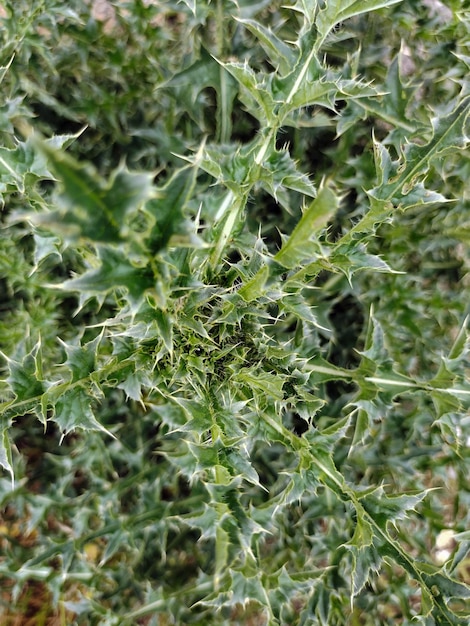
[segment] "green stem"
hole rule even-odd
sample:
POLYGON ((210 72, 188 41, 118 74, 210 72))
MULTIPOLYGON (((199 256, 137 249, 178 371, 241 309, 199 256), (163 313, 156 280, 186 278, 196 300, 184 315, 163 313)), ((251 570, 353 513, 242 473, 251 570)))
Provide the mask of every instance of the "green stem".
POLYGON ((216 52, 218 57, 221 58, 223 54, 224 50, 224 19, 223 0, 217 0, 216 9, 216 52))
MULTIPOLYGON (((245 207, 250 192, 255 183, 250 181, 256 181, 256 176, 251 172, 247 174, 246 180, 240 184, 240 195, 236 196, 231 190, 227 195, 220 210, 222 214, 227 210, 229 204, 231 204, 226 218, 222 228, 218 236, 216 243, 209 260, 210 269, 215 269, 221 258, 224 250, 230 238, 242 212, 245 207)), ((254 159, 255 168, 261 166, 267 152, 270 147, 278 129, 277 125, 271 128, 266 135, 254 159)))
MULTIPOLYGON (((231 111, 230 96, 228 88, 228 79, 227 72, 222 65, 219 65, 219 89, 217 92, 217 113, 216 117, 217 129, 217 138, 219 143, 227 143, 231 135, 231 111)), ((228 33, 226 33, 226 29, 224 15, 223 0, 217 0, 216 11, 216 55, 219 60, 223 60, 225 55, 225 44, 229 37, 228 33)))
POLYGON ((210 256, 209 263, 211 268, 215 269, 219 262, 225 247, 231 236, 234 228, 243 209, 245 207, 247 194, 243 194, 235 199, 233 192, 229 192, 226 197, 223 204, 226 206, 231 204, 226 218, 218 237, 214 248, 210 256))
POLYGON ((316 52, 315 48, 312 48, 305 62, 300 70, 292 87, 290 92, 287 97, 285 103, 286 105, 290 105, 295 95, 304 81, 309 68, 311 62, 316 52))
POLYGON ((257 166, 260 166, 264 160, 266 153, 270 147, 280 125, 276 124, 270 128, 262 144, 261 145, 259 150, 254 160, 257 166))

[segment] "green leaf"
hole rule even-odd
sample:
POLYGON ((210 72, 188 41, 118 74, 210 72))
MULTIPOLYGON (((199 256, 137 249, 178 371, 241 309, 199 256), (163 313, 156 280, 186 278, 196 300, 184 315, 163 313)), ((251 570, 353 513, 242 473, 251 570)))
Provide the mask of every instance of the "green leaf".
POLYGON ((441 568, 431 564, 423 562, 417 562, 416 565, 417 570, 421 573, 428 587, 429 588, 434 591, 434 596, 444 595, 448 599, 453 598, 466 599, 470 599, 470 587, 463 583, 457 581, 448 576, 443 574, 441 568))
MULTIPOLYGON (((449 413, 460 412, 463 408, 461 399, 457 395, 453 394, 451 390, 447 391, 443 390, 431 390, 429 394, 434 404, 437 416, 439 419, 438 424, 450 426, 448 421, 440 419, 444 417, 449 413)), ((470 389, 467 389, 469 395, 470 397, 470 389)), ((458 431, 454 430, 455 434, 458 431)))
POLYGON ((98 349, 102 338, 103 332, 93 340, 85 344, 74 345, 70 345, 59 339, 66 352, 67 358, 64 364, 71 372, 71 382, 73 383, 88 377, 91 373, 95 371, 98 349))
POLYGON ((262 295, 267 281, 270 274, 270 269, 268 265, 264 265, 252 278, 248 280, 239 288, 238 293, 243 299, 246 302, 250 302, 256 299, 262 295))
POLYGON ((373 376, 366 376, 365 380, 370 383, 373 383, 378 389, 392 394, 392 397, 396 396, 407 391, 419 389, 419 385, 413 380, 408 377, 396 372, 393 370, 387 371, 379 371, 373 376))
MULTIPOLYGON (((449 413, 459 412, 470 403, 470 386, 467 381, 465 370, 470 348, 470 342, 467 329, 468 317, 463 322, 460 330, 455 339, 448 356, 442 357, 436 375, 428 381, 429 392, 435 407, 439 419, 449 413)), ((460 439, 456 432, 458 428, 452 428, 452 421, 450 417, 448 419, 440 420, 440 424, 453 430, 456 441, 460 439)))
POLYGON ((48 165, 61 182, 62 191, 58 198, 59 210, 33 216, 34 221, 40 225, 49 227, 73 241, 83 239, 95 242, 116 243, 123 241, 126 231, 125 221, 128 214, 137 211, 149 196, 151 189, 151 175, 132 173, 121 167, 113 172, 109 182, 103 180, 87 165, 81 165, 69 156, 51 147, 45 142, 36 142, 38 149, 47 157, 48 165))
POLYGON ((303 15, 308 23, 311 24, 313 23, 317 14, 318 8, 318 0, 298 0, 292 5, 288 5, 288 8, 297 11, 303 15))
MULTIPOLYGON (((393 126, 393 134, 394 138, 398 135, 402 140, 425 128, 421 122, 411 120, 408 109, 412 103, 416 90, 415 86, 411 87, 404 84, 400 71, 400 66, 402 58, 402 50, 393 59, 388 68, 384 86, 385 94, 378 98, 362 98, 349 101, 348 107, 360 113, 360 119, 369 114, 388 123, 393 126)), ((356 117, 345 111, 341 112, 337 134, 342 134, 355 123, 356 117)))
POLYGON ((154 313, 154 318, 157 326, 166 349, 171 356, 173 352, 173 321, 169 313, 164 311, 160 309, 156 309, 154 313))
POLYGON ((394 273, 401 273, 394 271, 380 256, 367 253, 366 245, 355 243, 350 243, 336 246, 329 257, 329 261, 335 269, 344 273, 350 282, 353 275, 358 271, 371 270, 375 272, 394 273))
POLYGON ((240 17, 244 19, 252 18, 259 14, 262 10, 270 6, 271 0, 237 0, 237 5, 240 11, 240 17))
MULTIPOLYGON (((392 202, 397 206, 407 206, 407 196, 411 193, 415 196, 421 196, 421 203, 425 205, 428 200, 435 202, 437 197, 432 193, 426 191, 419 178, 424 176, 433 161, 466 147, 468 140, 466 136, 466 124, 470 109, 470 95, 462 100, 450 114, 441 118, 437 117, 432 120, 433 136, 430 142, 423 146, 416 144, 407 144, 403 149, 401 163, 396 162, 392 163, 382 150, 381 154, 382 162, 378 164, 379 172, 384 184, 369 191, 370 196, 385 202, 392 202)), ((416 206, 417 199, 413 199, 411 206, 416 206)))
POLYGON ((118 384, 118 388, 122 389, 126 394, 127 398, 129 398, 137 402, 142 402, 142 394, 143 376, 139 373, 133 372, 126 377, 124 381, 118 384))
POLYGON ((387 524, 402 520, 409 516, 410 511, 415 511, 416 507, 427 495, 427 491, 411 494, 387 495, 382 487, 378 487, 370 493, 367 493, 362 497, 359 491, 357 494, 358 498, 366 511, 376 522, 379 526, 385 530, 387 524))
POLYGON ((251 575, 242 571, 229 568, 224 568, 222 575, 217 578, 217 583, 216 590, 209 594, 197 603, 196 606, 210 607, 214 610, 226 607, 239 607, 240 610, 246 609, 252 603, 263 606, 265 611, 270 609, 269 600, 260 575, 251 575))
MULTIPOLYGON (((157 189, 155 197, 147 202, 144 208, 145 212, 152 218, 153 222, 150 233, 146 240, 148 250, 154 255, 160 252, 171 243, 172 238, 183 234, 182 227, 185 217, 184 211, 194 189, 197 173, 197 166, 193 167, 188 166, 177 171, 165 185, 157 189)), ((198 163, 199 156, 196 156, 196 163, 198 163)))
POLYGON ((246 576, 243 572, 231 570, 231 576, 232 582, 231 586, 233 594, 232 604, 246 606, 250 601, 255 601, 261 605, 261 606, 270 607, 269 599, 262 581, 262 576, 260 572, 254 576, 246 576))
MULTIPOLYGON (((219 436, 224 444, 230 447, 236 442, 238 445, 245 437, 245 432, 242 426, 242 420, 241 416, 238 412, 238 407, 244 408, 246 402, 229 402, 226 408, 217 408, 214 412, 215 422, 220 432, 219 436)), ((240 463, 244 464, 244 468, 247 473, 247 477, 250 482, 255 479, 256 472, 251 467, 242 448, 242 454, 240 463)), ((239 457, 236 454, 233 466, 235 466, 239 457)))
POLYGON ((144 268, 133 265, 122 250, 100 247, 98 257, 101 265, 96 269, 90 269, 80 276, 66 281, 56 286, 61 289, 81 292, 87 298, 92 297, 97 294, 104 294, 122 288, 126 290, 127 297, 131 303, 135 305, 143 300, 147 290, 154 290, 156 281, 150 268, 144 268))
POLYGON ((87 431, 92 430, 101 431, 109 435, 114 438, 114 436, 103 426, 98 422, 91 407, 92 399, 86 391, 78 386, 67 390, 57 399, 54 409, 54 420, 65 435, 77 429, 81 429, 87 431))
POLYGON ((245 62, 244 64, 232 62, 222 64, 225 69, 233 76, 240 86, 240 98, 247 108, 264 124, 272 124, 276 118, 277 104, 282 103, 282 98, 276 101, 271 84, 271 78, 269 74, 262 72, 257 73, 245 62))
POLYGON ((337 210, 339 202, 335 193, 327 187, 322 187, 318 192, 317 196, 304 212, 300 220, 287 241, 281 248, 274 258, 276 262, 285 267, 290 269, 296 267, 310 255, 312 247, 312 240, 328 223, 335 214, 337 210))
POLYGON ((316 383, 325 382, 333 380, 351 379, 355 376, 352 371, 345 368, 341 368, 331 363, 319 355, 316 355, 309 360, 306 369, 312 373, 312 378, 316 383))
POLYGON ((365 233, 375 231, 378 225, 391 220, 394 209, 409 209, 419 206, 426 207, 449 201, 440 194, 426 188, 423 182, 433 162, 440 160, 460 149, 464 149, 468 142, 466 128, 470 107, 470 96, 466 96, 451 113, 444 117, 432 119, 433 137, 427 145, 407 144, 402 150, 401 159, 392 161, 389 153, 385 147, 376 141, 374 145, 376 166, 379 185, 367 191, 370 201, 370 208, 359 221, 338 243, 347 243, 356 240, 365 233))
MULTIPOLYGON (((195 106, 198 94, 206 87, 212 87, 217 95, 217 108, 216 113, 217 131, 216 135, 219 141, 225 142, 230 139, 231 131, 231 123, 234 101, 238 91, 237 83, 231 75, 224 69, 223 64, 218 62, 203 46, 200 53, 200 58, 191 65, 175 75, 162 87, 170 88, 179 104, 184 103, 190 115, 200 112, 200 108, 195 106)), ((195 118, 198 124, 204 123, 199 119, 195 118)))
POLYGON ((252 389, 255 394, 262 393, 266 393, 271 398, 275 400, 281 400, 284 398, 283 387, 284 383, 283 379, 273 373, 260 370, 257 368, 243 368, 237 375, 237 380, 246 384, 252 389))
POLYGON ((0 106, 0 185, 5 197, 6 228, 0 230, 0 336, 5 374, 0 383, 0 465, 12 475, 18 453, 21 485, 13 494, 1 492, 4 519, 0 573, 14 581, 5 598, 20 617, 24 583, 36 577, 55 600, 63 598, 67 622, 130 624, 141 620, 189 624, 245 623, 338 625, 399 620, 438 626, 468 622, 461 610, 469 590, 453 579, 465 574, 465 546, 441 569, 421 563, 438 556, 434 536, 444 525, 464 529, 470 392, 466 331, 457 322, 467 307, 467 242, 468 114, 456 111, 468 94, 465 50, 469 20, 458 1, 413 3, 319 0, 212 0, 157 2, 76 2, 71 10, 58 0, 8 0, 0 17, 4 44, 16 52, 9 67, 0 70, 6 100, 0 106), (68 154, 81 155, 79 164, 61 153, 67 142, 56 136, 40 152, 24 131, 34 103, 34 123, 52 134, 58 128, 83 123, 90 129, 68 154), (34 415, 66 432, 79 431, 56 454, 53 430, 43 439, 34 415), (145 175, 113 165, 122 157, 145 168, 145 175), (111 424, 121 440, 103 441, 100 424, 111 424), (430 486, 429 502, 419 503, 424 494, 409 491, 414 484, 430 486), (98 3, 110 9, 109 21, 97 16, 98 3), (439 111, 442 119, 426 126, 426 114, 439 111), (364 319, 372 303, 375 313, 367 331, 364 319), (121 594, 129 571, 133 586, 121 594), (379 16, 363 13, 388 6, 379 16), (433 491, 447 476, 446 489, 433 491))
POLYGON ((377 550, 372 546, 360 546, 362 547, 351 546, 352 561, 351 592, 353 597, 357 596, 364 588, 370 579, 372 574, 377 574, 380 568, 381 560, 377 550))
POLYGON ((470 338, 467 328, 468 330, 469 315, 463 321, 461 325, 460 329, 455 339, 449 354, 448 357, 452 362, 465 358, 470 352, 470 338))
POLYGON ((296 61, 296 55, 292 47, 288 45, 280 39, 268 28, 256 21, 247 19, 238 19, 237 21, 247 28, 251 33, 257 37, 264 50, 265 50, 273 66, 279 69, 280 73, 284 75, 289 73, 296 61))
MULTIPOLYGON (((19 191, 21 193, 25 193, 26 189, 31 189, 33 183, 39 180, 49 179, 53 179, 53 175, 50 170, 47 158, 36 149, 37 141, 30 137, 24 142, 18 142, 17 146, 13 149, 9 149, 4 147, 0 147, 0 193, 19 191)), ((76 135, 66 135, 56 136, 51 139, 47 140, 42 144, 46 150, 51 151, 67 145, 77 138, 82 132, 81 131, 76 135)))
POLYGON ((0 84, 2 83, 8 70, 9 70, 14 59, 14 55, 12 55, 6 66, 0 66, 0 84))
POLYGON ((288 477, 285 481, 285 485, 281 492, 274 498, 270 501, 280 508, 296 503, 300 503, 307 493, 311 495, 317 494, 318 488, 322 486, 323 482, 319 477, 314 468, 310 469, 304 469, 293 472, 290 476, 287 471, 282 473, 288 477))
POLYGON ((304 300, 300 294, 290 294, 283 297, 282 298, 279 303, 280 310, 294 314, 299 319, 318 328, 329 332, 331 329, 326 328, 320 324, 315 315, 313 307, 304 300))
POLYGON ((370 430, 371 412, 363 407, 361 402, 359 401, 352 403, 357 407, 353 438, 351 444, 350 453, 360 444, 364 442, 370 434, 370 430))
POLYGON ((62 261, 61 246, 60 238, 47 232, 36 229, 33 234, 35 246, 34 253, 34 263, 36 270, 42 261, 51 256, 57 256, 62 261))
POLYGON ((197 0, 182 0, 187 7, 191 10, 194 15, 196 15, 197 11, 197 4, 198 4, 197 0))
POLYGON ((183 515, 178 518, 184 523, 200 531, 200 540, 215 539, 216 535, 217 523, 219 517, 215 507, 214 506, 210 506, 206 503, 203 503, 203 510, 202 512, 183 515))
POLYGON ((7 380, 16 398, 19 402, 40 396, 46 391, 46 385, 41 376, 42 368, 41 344, 39 341, 34 347, 31 352, 25 355, 20 362, 3 355, 8 362, 9 376, 7 380))
POLYGON ((297 87, 291 78, 296 78, 295 72, 292 77, 287 77, 284 81, 277 83, 284 94, 291 94, 288 102, 288 106, 283 107, 283 113, 287 114, 299 108, 316 105, 335 111, 335 102, 342 99, 349 100, 354 98, 354 102, 359 101, 360 98, 368 98, 379 95, 377 89, 365 83, 355 80, 342 80, 334 75, 312 80, 306 77, 297 87), (285 86, 281 85, 285 82, 285 86))
MULTIPOLYGON (((315 46, 318 51, 327 37, 337 24, 355 16, 393 5, 402 0, 326 0, 323 7, 319 10, 315 20, 315 25, 318 31, 318 34, 315 46)), ((309 7, 310 19, 311 17, 312 8, 309 7)), ((313 3, 316 9, 317 2, 313 3)))
POLYGON ((261 487, 258 474, 249 460, 246 455, 244 455, 229 447, 222 456, 222 461, 224 465, 229 471, 232 476, 242 476, 244 480, 256 486, 261 487))
POLYGON ((371 315, 369 319, 364 350, 360 352, 361 356, 367 360, 368 372, 375 372, 377 369, 377 365, 382 366, 382 370, 386 365, 386 369, 391 369, 393 362, 390 356, 388 347, 386 341, 386 337, 382 326, 375 316, 371 315))
POLYGON ((11 444, 10 440, 8 436, 7 427, 2 427, 1 433, 0 450, 0 465, 10 474, 13 488, 14 484, 14 474, 12 456, 11 448, 11 444))
POLYGON ((298 572, 290 571, 284 565, 280 570, 270 575, 265 588, 268 587, 268 594, 272 609, 275 614, 279 614, 282 610, 292 599, 300 594, 308 597, 317 586, 321 586, 321 579, 325 572, 324 568, 306 570, 298 572))
POLYGON ((295 163, 291 158, 287 150, 273 150, 263 162, 258 174, 259 178, 259 184, 264 188, 283 206, 289 211, 292 209, 289 197, 286 193, 286 189, 290 189, 296 191, 312 198, 316 197, 316 191, 314 185, 307 176, 299 171, 295 163))

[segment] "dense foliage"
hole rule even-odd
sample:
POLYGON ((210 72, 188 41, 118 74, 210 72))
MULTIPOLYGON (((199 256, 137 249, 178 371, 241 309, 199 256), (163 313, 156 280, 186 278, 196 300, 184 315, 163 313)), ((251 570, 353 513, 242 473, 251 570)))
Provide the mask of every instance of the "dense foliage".
POLYGON ((468 460, 470 439, 467 324, 469 287, 469 125, 470 11, 458 0, 291 0, 111 1, 6 0, 1 11, 0 193, 2 197, 0 251, 1 442, 0 449, 0 612, 2 623, 127 625, 138 624, 290 625, 467 624, 470 613, 468 460))

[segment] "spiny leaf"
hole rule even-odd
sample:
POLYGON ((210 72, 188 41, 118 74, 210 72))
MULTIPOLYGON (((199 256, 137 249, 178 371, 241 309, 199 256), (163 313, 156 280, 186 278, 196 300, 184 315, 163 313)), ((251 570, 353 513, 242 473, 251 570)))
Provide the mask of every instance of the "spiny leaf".
POLYGON ((244 283, 238 290, 238 295, 242 297, 245 302, 250 302, 260 297, 263 293, 265 286, 270 274, 270 269, 268 265, 264 265, 255 275, 244 283))
MULTIPOLYGON (((21 193, 25 193, 26 185, 29 189, 36 180, 53 179, 48 159, 36 149, 37 143, 35 139, 31 136, 24 142, 18 142, 18 145, 13 149, 9 149, 4 147, 0 147, 0 193, 18 191, 21 193)), ((65 147, 73 141, 83 132, 81 131, 75 135, 62 135, 56 136, 43 142, 44 149, 50 151, 65 147)))
POLYGON ((36 270, 42 261, 51 256, 57 256, 61 260, 62 258, 60 240, 57 236, 36 228, 33 234, 35 246, 34 253, 34 269, 36 270))
POLYGON ((325 186, 319 190, 316 198, 306 209, 298 223, 287 241, 275 256, 274 260, 281 265, 288 268, 293 268, 308 257, 311 246, 311 240, 326 226, 328 222, 336 213, 338 206, 338 199, 335 193, 329 188, 325 186))
POLYGON ((350 551, 352 558, 352 596, 354 597, 360 593, 368 581, 372 572, 376 573, 379 569, 381 560, 373 543, 374 535, 373 527, 364 514, 361 508, 358 508, 355 530, 352 539, 344 546, 350 551))
POLYGON ((234 100, 237 94, 238 88, 235 80, 215 58, 203 47, 200 54, 200 58, 191 65, 173 76, 163 87, 175 92, 175 97, 179 102, 184 101, 190 115, 194 109, 197 96, 202 89, 211 86, 217 93, 217 108, 216 112, 217 126, 217 140, 224 142, 229 140, 231 132, 231 122, 234 100))
MULTIPOLYGON (((54 481, 54 468, 66 467, 48 492, 42 480, 3 497, 35 532, 30 560, 20 560, 25 547, 3 532, 7 558, 0 572, 14 579, 18 598, 26 580, 40 578, 56 594, 88 584, 90 598, 66 604, 67 619, 133 623, 143 616, 180 623, 259 622, 331 625, 367 620, 393 619, 398 597, 403 618, 441 626, 466 622, 453 614, 452 595, 465 600, 468 592, 445 570, 419 563, 442 521, 439 492, 415 514, 421 494, 408 491, 413 482, 434 481, 432 469, 453 470, 445 500, 455 498, 453 528, 463 524, 458 488, 463 485, 470 394, 467 345, 463 331, 447 354, 442 347, 466 305, 464 272, 466 231, 460 226, 467 196, 462 186, 470 175, 464 147, 468 117, 442 127, 427 128, 422 120, 436 102, 454 101, 459 84, 466 94, 465 55, 441 72, 450 50, 464 51, 465 11, 447 10, 448 20, 425 18, 442 5, 423 6, 418 19, 404 2, 383 41, 367 30, 363 12, 393 5, 395 0, 291 0, 291 11, 268 0, 205 0, 163 3, 113 3, 117 21, 106 25, 87 15, 87 7, 42 11, 58 0, 42 0, 32 9, 19 0, 1 18, 10 47, 20 42, 14 64, 0 72, 8 99, 0 111, 6 169, 0 160, 0 186, 5 185, 6 211, 15 218, 0 241, 1 285, 6 297, 0 308, 0 335, 8 361, 32 378, 31 388, 16 374, 0 382, 1 433, 0 464, 12 474, 13 463, 7 431, 17 415, 34 414, 57 422, 63 432, 83 429, 60 453, 47 456, 47 477, 54 481), (75 173, 52 203, 47 160, 39 150, 32 165, 14 134, 27 110, 12 104, 16 97, 33 104, 42 126, 87 119, 93 130, 76 152, 90 151, 99 172, 52 155, 75 173), (406 38, 416 64, 407 85, 390 53, 406 38), (213 116, 217 130, 211 145, 186 159, 192 165, 175 171, 175 161, 213 130, 213 116), (149 164, 146 176, 109 167, 124 149, 130 161, 149 164), (99 431, 100 415, 118 429, 122 440, 106 446, 99 431), (73 317, 74 298, 62 298, 49 287, 66 276, 63 290, 74 289, 83 310, 73 317), (19 337, 33 344, 42 330, 44 356, 14 350, 19 337), (367 584, 384 559, 378 609, 367 584), (134 573, 132 594, 112 593, 130 568, 134 573), (373 300, 378 314, 365 335, 362 312, 373 300), (383 139, 374 142, 376 177, 367 133, 372 124, 383 139), (274 213, 260 188, 272 195, 286 212, 274 213), (297 227, 291 217, 301 212, 299 195, 310 198, 297 227), (60 529, 47 524, 51 512, 60 514, 60 529), (409 272, 408 280, 392 273, 398 265, 409 272), (159 98, 152 98, 148 86, 160 83, 159 98), (164 172, 166 183, 153 183, 155 171, 164 172), (49 565, 58 554, 62 557, 59 571, 49 565), (30 486, 43 490, 39 498, 27 494, 30 486), (405 532, 416 531, 410 552, 405 532), (341 567, 346 549, 353 567, 341 567), (341 239, 347 220, 357 224, 341 239), (340 108, 347 121, 338 123, 334 112, 340 108), (422 590, 421 616, 414 596, 422 590), (64 360, 55 340, 63 337, 64 360), (440 219, 454 197, 455 208, 440 219), (100 307, 87 305, 93 294, 100 307), (371 209, 363 216, 368 193, 371 209), (155 497, 167 503, 155 508, 155 497)), ((21 445, 25 436, 18 424, 11 432, 21 445)), ((463 546, 455 564, 464 565, 463 546)))
POLYGON ((320 581, 325 572, 323 568, 305 570, 298 572, 288 571, 287 567, 283 566, 280 570, 270 575, 264 586, 268 588, 268 594, 273 612, 278 613, 285 607, 287 602, 301 590, 306 594, 310 595, 320 581))
POLYGON ((267 28, 257 21, 246 19, 237 19, 242 24, 253 34, 257 37, 264 50, 266 51, 271 62, 274 67, 278 68, 282 75, 288 74, 291 70, 296 61, 296 55, 293 49, 274 34, 271 29, 267 28))
MULTIPOLYGON (((362 98, 369 98, 380 95, 378 90, 370 85, 361 82, 357 80, 342 80, 328 74, 320 79, 312 80, 306 79, 302 81, 289 100, 289 105, 282 109, 284 115, 302 107, 317 105, 335 111, 335 101, 343 99, 354 99, 354 103, 362 98)), ((290 91, 289 87, 290 79, 286 79, 286 86, 282 88, 286 96, 290 91)))
MULTIPOLYGON (((360 400, 353 403, 357 408, 355 412, 356 417, 354 427, 354 433, 351 444, 350 450, 350 454, 356 449, 358 445, 364 442, 370 433, 370 424, 373 417, 372 412, 366 404, 365 408, 360 400)), ((367 403, 373 406, 374 403, 370 402, 367 403)))
POLYGON ((154 221, 149 234, 146 239, 146 244, 151 254, 159 254, 170 242, 172 237, 176 235, 181 228, 185 217, 184 212, 188 201, 191 197, 196 182, 197 170, 202 147, 195 159, 195 166, 179 169, 164 186, 158 189, 155 197, 147 202, 145 206, 145 211, 154 221))
POLYGON ((237 374, 237 380, 246 384, 250 387, 254 394, 266 392, 272 398, 276 400, 281 400, 284 398, 283 387, 284 381, 276 375, 276 374, 260 370, 256 368, 244 368, 237 374))
POLYGON ((203 503, 203 511, 195 514, 188 514, 179 516, 179 520, 188 525, 199 530, 201 534, 200 540, 215 539, 218 517, 218 515, 215 507, 211 506, 206 503, 203 503))
MULTIPOLYGON (((394 139, 399 131, 398 137, 403 139, 411 134, 415 135, 420 130, 426 130, 421 121, 410 120, 408 109, 417 88, 405 85, 400 72, 400 63, 402 59, 401 50, 393 59, 389 66, 384 85, 384 89, 387 93, 378 98, 360 98, 349 101, 348 107, 357 112, 361 119, 372 113, 376 117, 392 125, 394 129, 393 133, 394 139)), ((346 131, 358 118, 347 110, 341 112, 337 131, 339 135, 346 131)))
MULTIPOLYGON (((428 574, 428 564, 418 562, 409 556, 397 542, 388 533, 385 527, 387 522, 386 515, 381 516, 379 512, 379 522, 376 518, 373 511, 369 518, 378 541, 377 550, 382 558, 389 558, 404 569, 413 579, 419 582, 426 600, 424 609, 428 613, 432 612, 439 624, 447 624, 456 625, 461 623, 457 615, 447 606, 438 584, 438 578, 428 574)), ((457 587, 452 589, 452 594, 466 596, 470 589, 464 585, 457 583, 457 587)), ((447 585, 449 589, 453 586, 449 579, 447 585)), ((434 574, 436 569, 429 566, 434 574)), ((454 596, 446 593, 447 598, 454 596)))
POLYGON ((451 598, 468 599, 470 598, 470 587, 466 584, 457 581, 442 573, 442 569, 432 564, 421 562, 417 562, 416 565, 417 570, 420 571, 428 587, 432 590, 435 597, 442 595, 449 599, 451 598))
POLYGON ((240 86, 240 98, 250 111, 255 113, 258 119, 264 123, 272 123, 275 121, 277 106, 275 105, 282 103, 282 98, 276 99, 271 84, 272 78, 269 74, 262 72, 257 73, 245 62, 244 64, 233 62, 223 63, 223 67, 236 79, 240 86))
POLYGON ((104 247, 100 247, 99 252, 100 266, 96 269, 90 269, 80 276, 66 281, 56 287, 65 290, 78 291, 88 297, 92 297, 97 294, 104 294, 119 288, 125 288, 129 301, 134 304, 142 301, 147 290, 155 289, 155 279, 150 268, 144 268, 133 265, 121 250, 104 247))
POLYGON ((298 0, 292 5, 288 5, 288 8, 297 11, 302 14, 308 23, 311 24, 314 22, 318 9, 318 0, 298 0))
POLYGON ((231 572, 233 596, 232 603, 244 606, 248 603, 253 600, 266 607, 270 607, 270 602, 263 584, 261 573, 259 573, 254 576, 248 577, 241 572, 232 570, 231 572))
POLYGON ((34 347, 32 351, 26 354, 20 362, 3 355, 7 360, 9 371, 9 376, 7 380, 15 396, 17 401, 22 401, 42 395, 46 390, 46 386, 44 382, 41 378, 42 367, 41 362, 41 344, 39 341, 34 347))
POLYGON ((369 254, 363 244, 354 243, 350 243, 336 246, 333 250, 329 257, 329 261, 336 270, 344 273, 347 277, 349 282, 354 274, 359 271, 371 270, 375 272, 396 273, 380 256, 369 254))
POLYGON ((190 9, 195 16, 196 16, 197 12, 197 8, 198 2, 197 0, 182 0, 186 6, 190 9))
POLYGON ((291 210, 291 202, 285 190, 289 189, 296 191, 312 198, 317 194, 314 185, 306 175, 300 172, 297 166, 290 156, 287 150, 273 150, 268 157, 263 162, 258 175, 259 184, 264 188, 283 206, 288 210, 291 210))
POLYGON ((355 240, 365 233, 374 232, 378 225, 391 220, 394 208, 405 210, 418 206, 424 207, 447 201, 442 195, 426 188, 423 182, 434 160, 440 159, 466 146, 468 142, 466 128, 470 107, 470 96, 466 96, 450 114, 442 118, 432 119, 433 137, 429 143, 423 146, 416 144, 408 144, 402 150, 401 160, 392 161, 388 150, 376 141, 374 145, 376 166, 379 184, 367 192, 370 200, 370 209, 339 242, 346 243, 355 240))
POLYGON ((50 147, 47 143, 36 141, 36 146, 47 158, 48 165, 61 182, 62 191, 58 199, 60 210, 34 216, 35 223, 48 227, 72 240, 83 239, 95 242, 118 243, 124 238, 126 216, 131 212, 137 210, 150 195, 151 187, 151 175, 132 173, 123 168, 114 171, 109 182, 103 180, 88 166, 81 165, 64 153, 50 147))
POLYGON ((414 511, 416 507, 426 496, 428 492, 424 491, 413 494, 387 495, 382 487, 378 487, 370 493, 368 493, 362 497, 360 493, 357 494, 362 505, 371 517, 385 530, 386 525, 408 517, 410 511, 414 511))
POLYGON ((315 315, 313 307, 308 304, 302 297, 300 294, 290 294, 283 297, 279 302, 279 306, 282 311, 288 312, 294 314, 299 319, 305 322, 323 330, 329 331, 330 329, 326 328, 320 324, 316 316, 315 315))
MULTIPOLYGON (((415 144, 407 144, 403 149, 401 163, 396 162, 392 163, 387 155, 381 150, 382 161, 378 167, 383 184, 369 191, 370 195, 379 200, 386 202, 392 202, 399 206, 406 202, 406 198, 412 191, 416 194, 420 187, 418 178, 424 176, 433 160, 441 158, 457 149, 464 149, 468 142, 466 134, 466 124, 470 109, 470 95, 459 103, 455 110, 445 117, 432 119, 433 137, 429 143, 423 146, 415 144)), ((425 188, 421 187, 421 196, 422 203, 426 203, 427 199, 425 188)), ((431 194, 431 200, 433 203, 435 199, 431 194)))
POLYGON ((74 345, 70 345, 60 340, 67 354, 67 359, 64 364, 71 372, 71 383, 76 382, 83 378, 85 378, 95 371, 97 354, 99 345, 102 338, 102 334, 86 344, 74 345))
MULTIPOLYGON (((328 35, 336 25, 352 17, 375 10, 393 5, 402 0, 326 0, 325 4, 318 12, 315 19, 315 25, 318 31, 318 36, 315 44, 317 51, 321 47, 328 35)), ((312 10, 309 6, 310 19, 312 19, 311 14, 312 10)), ((316 9, 317 2, 313 3, 316 9)))
MULTIPOLYGON (((234 476, 243 476, 246 481, 256 486, 261 487, 258 474, 246 454, 242 454, 242 447, 239 452, 232 448, 225 449, 222 454, 222 461, 224 465, 230 472, 234 476)), ((241 432, 236 434, 240 437, 241 432)))
POLYGON ((54 420, 65 435, 77 429, 81 429, 86 431, 91 430, 101 431, 113 436, 107 429, 98 422, 91 407, 92 399, 85 390, 78 386, 67 390, 57 399, 54 409, 54 420))
POLYGON ((455 339, 449 354, 447 358, 453 362, 459 361, 467 356, 470 352, 470 338, 468 330, 469 315, 463 321, 461 325, 460 329, 455 339))
POLYGON ((6 74, 14 60, 14 55, 12 55, 10 59, 6 65, 4 66, 0 66, 0 85, 4 79, 6 74))
POLYGON ((143 384, 148 383, 146 376, 136 372, 132 372, 126 377, 124 381, 116 385, 125 392, 127 397, 137 402, 142 402, 142 388, 143 384))
POLYGON ((317 382, 324 382, 332 380, 340 380, 344 379, 349 380, 355 376, 351 371, 344 368, 341 368, 331 363, 320 355, 316 355, 309 360, 306 369, 312 373, 313 379, 317 382))
POLYGON ((10 440, 8 436, 8 429, 9 425, 3 424, 1 432, 0 449, 0 465, 10 474, 12 483, 12 488, 14 485, 14 473, 10 440))
POLYGON ((204 599, 199 601, 196 606, 211 607, 214 609, 218 608, 239 606, 244 607, 252 600, 258 605, 262 606, 266 609, 270 609, 269 599, 262 583, 261 575, 247 575, 242 571, 226 568, 223 573, 218 579, 218 585, 215 591, 205 596, 204 599))
POLYGON ((383 327, 373 314, 369 317, 365 345, 365 349, 360 353, 362 357, 367 359, 372 369, 369 369, 369 372, 376 371, 376 364, 386 365, 387 369, 391 369, 392 364, 392 360, 390 356, 383 327))

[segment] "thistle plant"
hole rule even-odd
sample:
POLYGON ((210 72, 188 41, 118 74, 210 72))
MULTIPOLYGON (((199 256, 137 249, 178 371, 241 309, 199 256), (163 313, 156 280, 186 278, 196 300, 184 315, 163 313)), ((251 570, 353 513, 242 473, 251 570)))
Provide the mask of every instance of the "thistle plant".
POLYGON ((0 192, 3 198, 0 258, 4 296, 0 318, 3 379, 1 384, 1 567, 10 606, 27 607, 27 585, 41 584, 44 614, 55 615, 65 624, 468 624, 468 407, 468 210, 469 12, 457 2, 412 7, 399 0, 257 2, 211 1, 109 3, 105 18, 86 2, 7 2, 4 10, 0 167, 0 192), (452 540, 443 558, 438 539, 445 528, 452 540))

